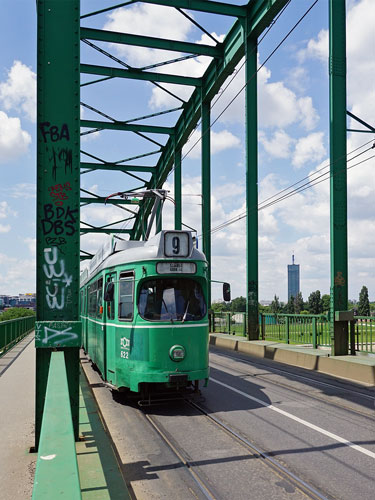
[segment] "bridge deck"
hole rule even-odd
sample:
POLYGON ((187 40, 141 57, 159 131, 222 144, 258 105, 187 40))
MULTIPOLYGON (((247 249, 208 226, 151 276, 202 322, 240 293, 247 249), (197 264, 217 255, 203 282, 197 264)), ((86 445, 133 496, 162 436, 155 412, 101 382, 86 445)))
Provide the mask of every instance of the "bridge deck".
MULTIPOLYGON (((35 470, 36 454, 28 452, 34 441, 35 356, 34 335, 30 334, 0 359, 0 420, 2 424, 2 440, 0 448, 0 477, 2 485, 2 499, 31 498, 35 470)), ((98 401, 98 387, 102 385, 99 380, 88 382, 83 374, 81 380, 80 423, 80 433, 82 440, 76 445, 81 485, 82 499, 112 499, 129 498, 109 436, 104 430, 92 392, 98 401)), ((351 356, 328 357, 329 351, 312 349, 301 346, 287 346, 270 342, 261 341, 249 343, 242 339, 224 335, 216 334, 211 336, 211 344, 218 347, 229 349, 331 374, 369 385, 374 385, 375 357, 351 356)), ((114 401, 104 386, 101 390, 110 398, 101 409, 104 416, 113 412, 114 401)), ((89 367, 86 358, 81 358, 83 368, 89 367)), ((122 470, 127 460, 120 460, 122 470)), ((114 443, 114 447, 118 450, 119 443, 114 443)), ((113 439, 117 434, 110 432, 113 439)), ((128 438, 134 440, 134 434, 128 438)), ((120 449, 123 438, 120 437, 120 449)), ((159 477, 163 474, 159 469, 159 477)), ((152 485, 151 491, 156 487, 152 485)), ((150 446, 149 441, 146 448, 150 446)))

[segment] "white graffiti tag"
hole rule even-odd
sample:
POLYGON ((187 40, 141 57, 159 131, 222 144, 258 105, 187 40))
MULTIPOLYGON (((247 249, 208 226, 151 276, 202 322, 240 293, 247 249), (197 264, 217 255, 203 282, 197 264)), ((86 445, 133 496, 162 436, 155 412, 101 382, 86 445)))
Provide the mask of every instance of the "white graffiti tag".
POLYGON ((54 346, 62 346, 68 342, 78 339, 78 334, 73 332, 71 327, 66 328, 63 330, 58 330, 45 326, 43 327, 44 333, 42 339, 38 334, 38 339, 44 344, 54 346))
POLYGON ((71 286, 72 280, 72 275, 69 276, 65 271, 65 263, 63 259, 58 260, 58 247, 44 248, 44 256, 45 264, 43 265, 43 269, 46 279, 45 283, 46 287, 46 301, 50 309, 55 309, 62 310, 65 304, 65 289, 71 286))

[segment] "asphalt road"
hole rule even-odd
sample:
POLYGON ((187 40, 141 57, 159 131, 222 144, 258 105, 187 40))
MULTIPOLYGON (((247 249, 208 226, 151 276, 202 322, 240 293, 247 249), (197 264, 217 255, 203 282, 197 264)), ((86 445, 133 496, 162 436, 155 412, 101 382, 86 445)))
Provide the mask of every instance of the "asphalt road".
POLYGON ((210 356, 211 376, 209 386, 201 391, 203 397, 197 404, 207 415, 183 401, 151 407, 143 411, 122 397, 118 397, 101 384, 97 373, 92 371, 88 363, 84 365, 104 419, 115 444, 121 469, 134 496, 140 499, 177 499, 202 498, 231 499, 298 499, 307 497, 347 500, 358 498, 365 500, 374 498, 375 456, 375 441, 374 390, 324 375, 276 363, 272 361, 212 349, 210 356), (229 430, 222 429, 211 417, 225 424, 229 430), (237 438, 227 431, 232 430, 237 434, 237 438), (301 487, 301 482, 307 486, 307 490, 301 487))

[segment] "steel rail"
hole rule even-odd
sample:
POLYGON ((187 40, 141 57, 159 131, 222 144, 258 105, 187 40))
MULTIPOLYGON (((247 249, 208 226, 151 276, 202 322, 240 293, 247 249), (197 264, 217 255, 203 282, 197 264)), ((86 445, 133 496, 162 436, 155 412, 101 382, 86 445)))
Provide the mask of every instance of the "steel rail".
POLYGON ((186 471, 188 472, 203 494, 208 500, 218 500, 218 496, 212 492, 200 475, 191 467, 195 464, 191 464, 189 460, 183 456, 183 452, 176 443, 173 443, 170 437, 168 437, 165 431, 162 426, 155 421, 151 416, 141 409, 142 413, 147 421, 148 421, 157 433, 172 451, 180 461, 183 465, 186 471))
POLYGON ((263 462, 275 472, 290 482, 303 493, 310 498, 316 500, 328 500, 328 497, 324 496, 320 492, 290 471, 267 453, 263 451, 258 447, 232 429, 225 423, 218 419, 194 402, 186 400, 187 403, 209 419, 212 422, 232 437, 253 455, 257 455, 265 461, 263 462))

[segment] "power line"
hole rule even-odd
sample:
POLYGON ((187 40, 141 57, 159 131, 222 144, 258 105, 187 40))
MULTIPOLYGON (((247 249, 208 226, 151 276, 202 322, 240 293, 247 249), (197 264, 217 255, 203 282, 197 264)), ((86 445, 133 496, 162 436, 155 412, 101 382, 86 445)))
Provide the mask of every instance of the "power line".
MULTIPOLYGON (((305 178, 275 194, 271 197, 259 203, 258 207, 252 207, 250 211, 258 210, 259 211, 276 204, 318 184, 342 172, 341 170, 331 175, 329 171, 322 174, 314 179, 283 195, 264 205, 268 201, 280 194, 288 190, 292 187, 302 182, 305 178)), ((246 217, 248 212, 245 212, 220 224, 211 230, 211 235, 246 217)), ((346 167, 346 170, 353 168, 375 157, 375 155, 373 155, 353 165, 346 167)), ((347 160, 347 162, 352 161, 352 160, 374 148, 375 147, 371 147, 352 158, 347 160)), ((350 154, 359 149, 360 148, 355 149, 350 154)), ((359 147, 364 147, 367 143, 359 147)), ((315 173, 320 172, 321 169, 315 173)))
MULTIPOLYGON (((210 126, 209 130, 204 133, 209 133, 211 128, 242 91, 259 70, 260 70, 290 34, 319 0, 315 0, 314 4, 309 8, 292 29, 282 41, 275 49, 267 58, 264 62, 253 75, 252 75, 239 92, 231 101, 218 117, 215 120, 210 126)), ((286 9, 290 4, 292 0, 289 0, 276 17, 271 24, 265 33, 260 39, 250 53, 250 55, 257 49, 259 45, 269 33, 286 9)), ((214 102, 211 107, 212 109, 228 88, 233 81, 237 76, 244 65, 246 61, 245 59, 239 69, 237 69, 235 74, 218 97, 214 102)), ((193 145, 189 150, 183 157, 182 160, 189 154, 202 139, 202 135, 193 145)), ((201 119, 197 124, 194 129, 191 133, 188 139, 188 141, 194 132, 198 128, 201 123, 201 119)), ((167 178, 175 171, 175 165, 170 171, 167 176, 167 178)))
MULTIPOLYGON (((315 0, 312 4, 299 19, 284 37, 279 43, 267 57, 259 67, 250 77, 241 88, 224 108, 215 119, 211 124, 209 129, 203 133, 182 158, 183 161, 188 155, 196 146, 202 139, 203 135, 209 133, 212 127, 221 117, 224 113, 233 103, 243 91, 254 77, 258 73, 281 46, 291 34, 307 15, 318 2, 320 0, 315 0)), ((174 167, 168 175, 168 176, 174 171, 174 167)))

